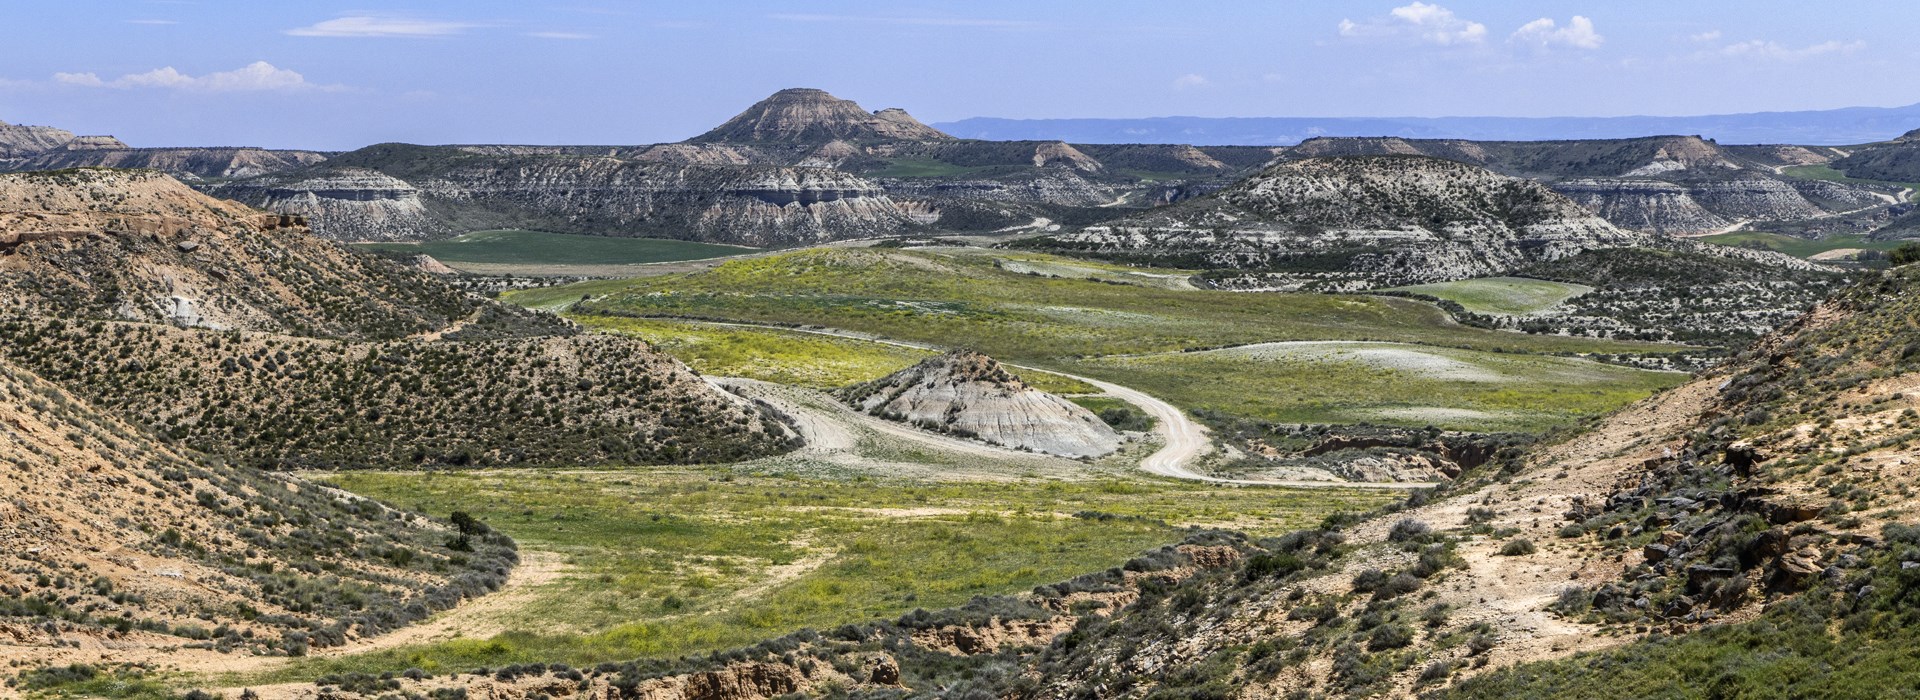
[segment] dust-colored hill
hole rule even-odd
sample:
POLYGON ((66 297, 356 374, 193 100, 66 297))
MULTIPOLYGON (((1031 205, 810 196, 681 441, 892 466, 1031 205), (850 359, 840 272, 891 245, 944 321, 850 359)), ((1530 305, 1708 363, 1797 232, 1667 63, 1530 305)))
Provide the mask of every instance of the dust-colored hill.
POLYGON ((870 113, 852 101, 838 98, 822 90, 806 88, 791 88, 777 92, 712 130, 690 140, 694 143, 714 142, 727 143, 824 143, 837 140, 867 141, 872 140, 906 141, 949 140, 953 138, 916 120, 901 109, 886 109, 870 113))
POLYGON ((273 334, 214 333, 152 325, 0 320, 0 330, 17 362, 164 437, 253 467, 326 469, 533 466, 720 462, 763 456, 797 446, 776 418, 750 403, 715 389, 678 362, 633 339, 605 336, 343 343, 273 334))
POLYGON ((0 296, 11 312, 50 317, 117 319, 216 329, 271 331, 339 338, 390 338, 437 330, 477 314, 518 321, 539 332, 565 332, 565 324, 495 305, 393 262, 359 254, 312 236, 299 218, 272 215, 198 193, 168 176, 154 172, 81 169, 0 175, 0 241, 0 296))
POLYGON ((634 339, 577 336, 579 328, 561 319, 471 295, 414 266, 359 253, 313 236, 298 220, 207 197, 158 172, 86 169, 0 176, 0 243, 0 296, 10 311, 0 321, 15 360, 44 376, 163 435, 199 450, 266 467, 374 468, 712 461, 762 455, 792 447, 790 433, 758 408, 712 388, 682 365, 634 339))
POLYGON ((130 661, 159 657, 147 652, 190 646, 255 653, 297 653, 392 629, 498 587, 515 561, 512 542, 469 523, 467 532, 289 477, 207 463, 203 457, 154 442, 144 431, 100 411, 10 362, 0 361, 0 553, 0 660, 47 662, 87 653, 130 661))
POLYGON ((52 127, 17 125, 0 122, 0 158, 19 158, 57 149, 74 140, 76 136, 69 131, 52 127))
POLYGON ((886 377, 842 390, 842 399, 870 414, 941 432, 955 434, 1006 447, 1069 457, 1097 457, 1116 450, 1122 438, 1093 412, 1064 399, 1033 388, 991 358, 977 352, 958 350, 928 359, 886 377))
POLYGON ((1500 274, 1526 264, 1569 256, 1585 250, 1646 243, 1646 237, 1617 229, 1542 185, 1457 162, 1417 156, 1358 156, 1284 162, 1215 194, 1119 221, 1039 240, 1040 247, 1206 268, 1227 268, 1256 271, 1250 278, 1229 280, 1228 285, 1274 288, 1357 289, 1500 274))

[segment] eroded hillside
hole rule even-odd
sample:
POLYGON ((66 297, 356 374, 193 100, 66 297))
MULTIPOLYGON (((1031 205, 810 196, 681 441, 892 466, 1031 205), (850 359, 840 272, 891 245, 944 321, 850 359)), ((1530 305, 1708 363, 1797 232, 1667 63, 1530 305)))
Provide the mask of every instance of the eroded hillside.
POLYGON ((340 644, 349 637, 379 634, 498 587, 515 561, 512 542, 470 524, 466 531, 292 478, 210 463, 193 453, 154 442, 145 431, 97 409, 9 362, 0 362, 0 498, 0 658, 15 662, 105 658, 132 661, 155 657, 149 651, 181 647, 282 654, 340 644))

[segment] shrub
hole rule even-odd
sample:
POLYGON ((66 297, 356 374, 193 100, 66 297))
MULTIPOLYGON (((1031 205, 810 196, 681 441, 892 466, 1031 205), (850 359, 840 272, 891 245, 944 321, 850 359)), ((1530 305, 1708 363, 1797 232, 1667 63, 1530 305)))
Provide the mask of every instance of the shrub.
POLYGON ((1407 542, 1420 540, 1430 535, 1431 529, 1425 522, 1413 519, 1402 519, 1394 524, 1389 531, 1388 540, 1394 542, 1407 542))
POLYGON ((1405 625, 1394 623, 1380 626, 1376 628, 1368 635, 1368 648, 1375 652, 1401 648, 1407 646, 1412 643, 1414 636, 1413 631, 1405 625))
POLYGON ((1499 555, 1504 556, 1521 556, 1533 554, 1537 551, 1536 547, 1529 539, 1523 538, 1516 538, 1505 543, 1499 550, 1499 555))

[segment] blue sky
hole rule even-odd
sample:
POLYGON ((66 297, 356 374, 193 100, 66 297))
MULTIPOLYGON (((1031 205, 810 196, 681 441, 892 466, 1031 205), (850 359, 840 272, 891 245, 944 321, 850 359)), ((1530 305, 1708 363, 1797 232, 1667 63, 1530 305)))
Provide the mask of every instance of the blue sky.
POLYGON ((873 109, 901 106, 927 122, 971 117, 1312 116, 1539 116, 1674 115, 1920 103, 1919 2, 1668 1, 1664 0, 1291 2, 1242 0, 1064 2, 981 0, 966 2, 610 2, 606 0, 414 2, 298 0, 0 0, 0 120, 117 135, 135 145, 246 145, 346 149, 377 142, 634 144, 677 140, 697 134, 783 86, 819 87, 873 109))

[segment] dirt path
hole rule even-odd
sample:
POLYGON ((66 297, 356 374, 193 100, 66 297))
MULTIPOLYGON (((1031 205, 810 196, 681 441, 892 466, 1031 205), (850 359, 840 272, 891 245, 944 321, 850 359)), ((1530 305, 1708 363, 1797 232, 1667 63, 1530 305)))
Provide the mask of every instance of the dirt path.
POLYGON ((522 552, 522 558, 500 590, 466 602, 420 623, 380 636, 356 640, 340 647, 328 648, 312 655, 319 657, 346 656, 460 638, 486 639, 507 631, 503 616, 525 607, 537 597, 539 589, 563 579, 572 569, 563 555, 555 552, 534 550, 522 552))
MULTIPOLYGON (((1433 483, 1419 482, 1376 483, 1372 482, 1261 480, 1225 479, 1208 476, 1194 471, 1190 466, 1214 449, 1206 429, 1191 419, 1185 412, 1162 400, 1135 389, 1089 377, 1003 361, 1004 366, 1023 370, 1048 372, 1089 384, 1112 396, 1136 405, 1156 420, 1154 432, 1162 442, 1161 448, 1140 463, 1141 470, 1160 476, 1227 485, 1278 486, 1302 488, 1348 488, 1413 489, 1432 487, 1433 483)), ((875 428, 897 437, 924 442, 933 441, 944 449, 955 449, 944 443, 948 441, 990 451, 979 455, 1001 458, 1011 455, 1030 456, 1024 453, 966 440, 937 435, 869 416, 861 416, 873 420, 875 428)), ((824 328, 796 328, 753 323, 700 321, 707 325, 770 329, 862 340, 901 347, 939 352, 947 349, 932 344, 895 340, 849 331, 824 328)), ((817 418, 810 418, 801 424, 817 423, 817 418)))

